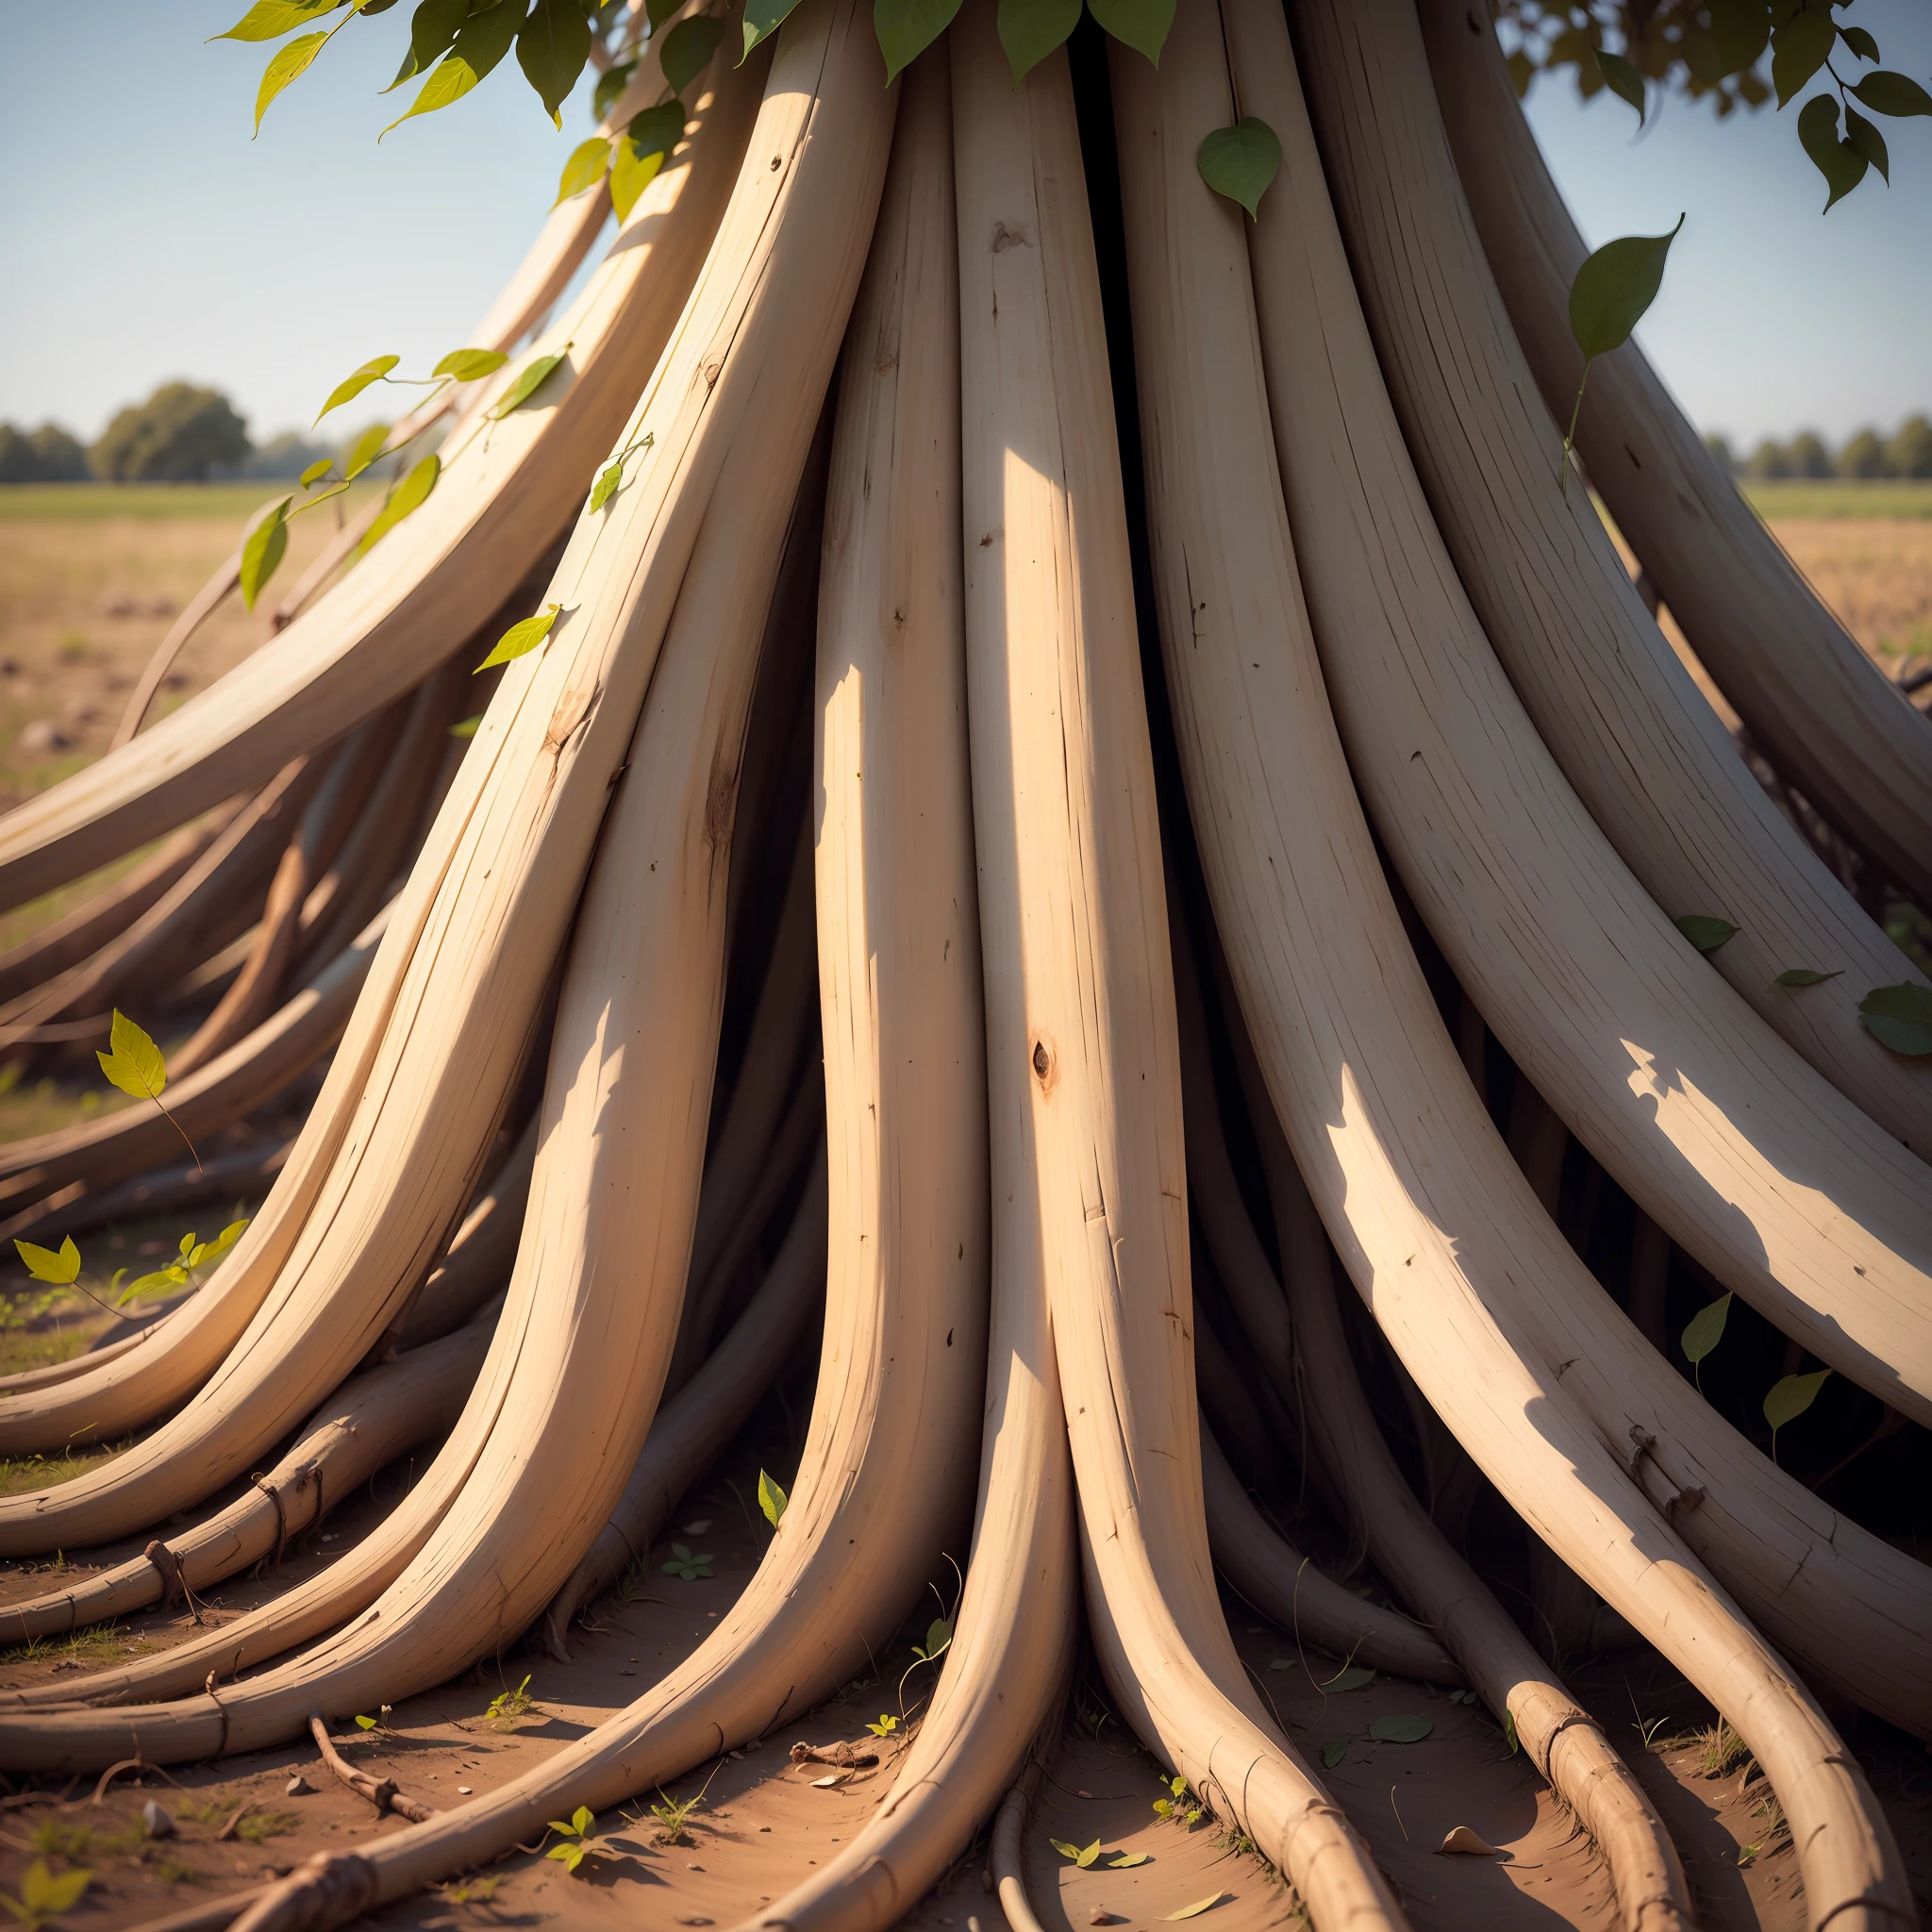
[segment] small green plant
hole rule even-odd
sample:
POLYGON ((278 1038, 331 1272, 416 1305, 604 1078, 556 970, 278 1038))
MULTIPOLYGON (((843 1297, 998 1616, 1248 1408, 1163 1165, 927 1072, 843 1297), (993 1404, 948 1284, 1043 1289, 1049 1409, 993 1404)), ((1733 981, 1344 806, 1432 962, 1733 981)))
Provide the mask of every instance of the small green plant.
POLYGON ((1569 296, 1569 319, 1573 336, 1585 358, 1560 458, 1558 483, 1565 494, 1580 410, 1592 361, 1624 343, 1658 294, 1671 245, 1683 226, 1683 215, 1669 234, 1654 237, 1632 236, 1616 239, 1594 251, 1578 268, 1569 296))
POLYGON ((595 1816, 588 1807, 578 1806, 569 1823, 551 1821, 547 1829, 559 1835, 562 1840, 543 1854, 547 1859, 561 1862, 570 1875, 576 1875, 586 1859, 616 1856, 615 1850, 604 1837, 591 1833, 595 1816))
POLYGON ((1708 1304, 1694 1316, 1683 1331, 1680 1344, 1686 1358, 1693 1365, 1693 1374, 1698 1390, 1701 1394, 1701 1361, 1716 1348, 1724 1334, 1732 1296, 1728 1293, 1708 1304))
POLYGON ((672 1545, 672 1557, 660 1565, 660 1573, 675 1575, 687 1581, 693 1581, 710 1577, 713 1574, 710 1565, 713 1557, 710 1553, 694 1554, 683 1543, 675 1541, 672 1545))
POLYGON ((153 1296, 165 1294, 197 1280, 200 1271, 219 1261, 232 1248, 249 1224, 246 1218, 228 1224, 212 1241, 202 1243, 192 1230, 181 1238, 175 1260, 165 1268, 142 1276, 119 1291, 116 1307, 125 1307, 153 1296))
POLYGON ((257 1845, 297 1829, 301 1822, 297 1815, 284 1810, 258 1809, 246 1812, 235 1826, 234 1836, 247 1843, 257 1845))
POLYGON ((888 1713, 882 1713, 877 1721, 866 1724, 865 1728, 877 1738, 884 1739, 890 1737, 899 1728, 899 1718, 888 1713))
POLYGON ((449 1903, 459 1906, 472 1904, 486 1905, 493 1901, 503 1881, 502 1874, 473 1875, 446 1883, 440 1888, 441 1894, 449 1903))
POLYGON ((515 1689, 503 1690, 486 1707, 485 1719, 496 1731, 507 1732, 513 1730, 520 1720, 538 1707, 526 1692, 531 1677, 527 1674, 515 1689))
POLYGON ((93 1874, 86 1869, 76 1869, 56 1874, 43 1858, 37 1857, 23 1876, 19 1896, 0 1891, 0 1904, 21 1924, 34 1932, 60 1914, 73 1908, 88 1890, 93 1874))
POLYGON ((116 1008, 111 1016, 109 1052, 96 1052, 97 1062, 111 1085, 137 1100, 152 1100, 187 1146, 198 1173, 201 1167, 200 1158, 188 1136, 159 1098, 169 1080, 164 1057, 150 1036, 116 1008))
POLYGON ((1196 1802, 1191 1802, 1187 1781, 1184 1775, 1176 1774, 1166 1781, 1167 1795, 1153 1801, 1152 1808, 1158 1818, 1182 1824, 1189 1831, 1193 1830, 1205 1814, 1205 1807, 1196 1802))
POLYGON ((1812 1405, 1831 1372, 1827 1369, 1806 1374, 1786 1375, 1774 1384, 1764 1398, 1761 1410, 1771 1428, 1771 1450, 1774 1461, 1777 1462, 1777 1440, 1780 1429, 1805 1413, 1812 1405))
POLYGON ((36 1826, 31 1836, 32 1848, 43 1858, 58 1864, 76 1864, 87 1856, 93 1842, 93 1834, 90 1826, 55 1816, 44 1819, 36 1826))

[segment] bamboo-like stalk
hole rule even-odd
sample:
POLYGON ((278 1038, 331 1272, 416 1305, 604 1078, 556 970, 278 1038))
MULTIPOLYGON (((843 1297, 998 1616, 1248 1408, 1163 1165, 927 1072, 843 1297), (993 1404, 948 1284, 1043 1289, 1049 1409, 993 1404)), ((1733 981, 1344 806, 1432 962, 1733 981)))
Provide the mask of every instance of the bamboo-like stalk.
MULTIPOLYGON (((652 681, 578 922, 558 1019, 529 1209, 505 1320, 462 1420, 433 1469, 357 1556, 372 1570, 417 1536, 420 1543, 369 1611, 320 1651, 290 1659, 234 1691, 155 1710, 45 1714, 0 1724, 0 1757, 119 1753, 131 1729, 156 1761, 245 1748, 298 1728, 311 1707, 345 1711, 425 1687, 506 1641, 540 1612, 607 1517, 640 1448, 666 1367, 688 1261, 722 992, 724 889, 736 774, 746 709, 798 477, 863 262, 895 103, 862 81, 864 37, 842 8, 814 35, 787 36, 707 277, 653 391, 674 397, 655 443, 671 472, 617 497, 629 510, 580 562, 585 629, 608 648, 591 660, 555 642, 512 669, 475 744, 485 751, 504 701, 594 668, 610 711, 592 705, 580 735, 591 745, 654 664, 652 681), (669 573, 663 526, 689 517, 693 488, 720 505, 677 568, 678 598, 661 657, 651 617, 669 573)), ((537 852, 571 835, 513 796, 485 801, 509 816, 517 864, 491 870, 529 870, 554 893, 568 862, 538 866, 537 852)), ((575 738, 589 697, 564 698, 560 734, 554 689, 541 708, 545 805, 578 789, 558 735, 575 738)), ((313 1355, 334 1341, 290 1321, 282 1325, 313 1355)), ((834 1449, 832 1500, 843 1504, 847 1455, 834 1449)), ((263 1387, 258 1406, 289 1400, 285 1379, 263 1387)), ((880 1557, 907 1564, 911 1538, 880 1557)), ((589 770, 611 770, 608 744, 589 770)))
MULTIPOLYGON (((444 1432, 454 1422, 484 1360, 493 1324, 492 1316, 481 1315, 446 1337, 348 1380, 282 1457, 240 1498, 197 1525, 170 1534, 167 1545, 183 1584, 199 1591, 265 1557, 279 1559, 281 1549, 399 1455, 444 1432)), ((10 1604, 0 1614, 0 1636, 10 1641, 72 1630, 84 1624, 131 1613, 163 1598, 164 1575, 155 1561, 145 1556, 101 1572, 66 1590, 10 1604)))
MULTIPOLYGON (((495 609, 581 507, 616 414, 637 396, 661 358, 709 250, 757 107, 758 70, 722 65, 710 86, 693 85, 693 127, 641 197, 616 243, 570 312, 547 327, 528 354, 571 352, 533 404, 493 422, 478 412, 513 379, 527 356, 481 383, 466 434, 442 451, 443 475, 431 497, 336 590, 229 674, 137 739, 0 821, 0 906, 21 903, 274 772, 293 754, 328 741, 408 690, 495 609)), ((660 448, 650 468, 675 467, 660 448)))
POLYGON ((1518 696, 1591 816, 1665 913, 1719 913, 1740 929, 1707 960, 1810 1065, 1922 1158, 1932 1154, 1932 1061, 1893 1054, 1863 1026, 1857 1006, 1868 990, 1908 978, 1912 967, 1757 783, 1638 594, 1584 488, 1560 488, 1562 432, 1539 396, 1458 186, 1411 0, 1296 0, 1294 18, 1314 122, 1359 292, 1409 449, 1462 583, 1518 696), (1778 973, 1800 964, 1842 975, 1800 993, 1774 984, 1778 973))
MULTIPOLYGON (((1773 762, 1854 843, 1923 903, 1932 903, 1932 732, 1818 597, 1712 457, 1634 341, 1592 365, 1578 424, 1578 444, 1591 478, 1706 669, 1773 762)), ((1546 407, 1568 418, 1583 362, 1568 325, 1568 291, 1587 251, 1518 107, 1486 11, 1462 0, 1421 0, 1420 10, 1456 167, 1487 257, 1546 407)))
POLYGON ((822 1149, 790 1228, 758 1289, 722 1342, 659 1410, 610 1518, 546 1609, 542 1628, 550 1655, 568 1661, 568 1629, 581 1607, 647 1553, 686 1491, 724 1450, 796 1349, 824 1286, 827 1226, 822 1149))
POLYGON ((1205 1530, 1193 1381, 1179 1070, 1152 762, 1138 659, 1126 526, 1093 244, 1067 59, 1056 52, 1013 85, 991 9, 978 9, 953 27, 959 239, 967 633, 975 829, 985 952, 996 1200, 1008 1226, 997 1261, 1047 1307, 1077 1487, 1090 1625, 1115 1700, 1141 1736, 1282 1868, 1321 1924, 1394 1927, 1403 1916, 1365 1848, 1248 1685, 1221 1613, 1205 1530))
MULTIPOLYGON (((1236 100, 1281 134, 1285 162, 1249 242, 1260 324, 1233 300, 1202 308, 1184 366, 1203 373, 1178 408, 1142 421, 1155 497, 1163 639, 1197 834, 1243 1012, 1284 1129, 1349 1270, 1424 1394, 1527 1524, 1684 1671, 1747 1737, 1793 1818, 1812 1918, 1873 1927, 1909 1908, 1890 1833, 1851 1757, 1783 1665, 1734 1611, 1578 1400, 1617 1354, 1614 1344, 1542 1356, 1555 1308, 1573 1315, 1609 1306, 1541 1210, 1471 1090, 1399 925, 1325 707, 1282 506, 1266 485, 1274 469, 1261 429, 1271 416, 1300 509, 1316 473, 1335 512, 1308 532, 1303 575, 1352 567, 1376 526, 1357 464, 1386 446, 1374 413, 1338 408, 1333 387, 1373 355, 1357 311, 1349 335, 1334 312, 1354 298, 1299 94, 1284 19, 1266 0, 1224 0, 1236 100), (1174 488, 1158 480, 1192 446, 1213 456, 1174 475, 1174 488)), ((1241 218, 1202 190, 1184 205, 1174 246, 1218 223, 1234 242, 1241 218)), ((1224 256, 1234 291, 1247 285, 1238 252, 1224 256)), ((1350 632, 1347 650, 1370 651, 1367 636, 1350 632)))

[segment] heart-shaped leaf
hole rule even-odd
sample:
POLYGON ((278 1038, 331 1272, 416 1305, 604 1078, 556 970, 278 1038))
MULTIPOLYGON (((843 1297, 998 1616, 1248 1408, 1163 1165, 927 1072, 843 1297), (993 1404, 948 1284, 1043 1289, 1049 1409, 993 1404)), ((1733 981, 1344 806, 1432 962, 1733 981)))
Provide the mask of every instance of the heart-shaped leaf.
POLYGON ((1616 239, 1592 253, 1578 269, 1569 297, 1569 319, 1574 340, 1590 358, 1621 347, 1657 297, 1672 243, 1683 225, 1683 216, 1670 233, 1656 237, 1633 236, 1616 239))
POLYGON ((561 127, 559 107, 574 89, 591 56, 591 25, 581 0, 537 0, 517 31, 516 49, 519 65, 557 126, 561 127))
POLYGON ((1000 40, 1010 64, 1016 85, 1039 62, 1063 44, 1078 23, 1083 0, 998 0, 997 27, 1000 40))
POLYGON ((1210 131, 1197 150, 1197 167, 1208 187, 1245 208, 1251 218, 1257 220, 1259 201, 1279 172, 1282 155, 1279 140, 1271 126, 1257 117, 1245 116, 1233 125, 1210 131))
POLYGON ((1795 12, 1772 33, 1773 57, 1772 76, 1779 108, 1784 107, 1812 79, 1829 56, 1837 40, 1837 28, 1828 7, 1819 9, 1802 0, 1795 12))
POLYGON ((740 63, 761 42, 774 32, 798 4, 798 0, 747 0, 743 13, 743 46, 740 63))
POLYGON ((1694 1364, 1702 1361, 1718 1344, 1724 1334, 1732 1297, 1728 1293, 1707 1305, 1686 1325, 1681 1338, 1681 1346, 1686 1358, 1694 1364))
POLYGON ((1825 179, 1829 191, 1825 208, 1826 212, 1860 183, 1870 165, 1866 158, 1839 137, 1839 103, 1828 94, 1820 94, 1806 103, 1797 121, 1800 143, 1825 179))
POLYGON ((1766 1422, 1775 1431, 1806 1412, 1812 1405, 1831 1371, 1827 1369, 1809 1373, 1786 1375, 1775 1382, 1763 1400, 1762 1409, 1766 1422))
POLYGON ((674 94, 680 96, 707 70, 724 35, 724 21, 702 13, 683 19, 665 37, 659 59, 664 81, 674 94))
POLYGON ((1846 125, 1845 144, 1865 160, 1869 166, 1876 169, 1889 185, 1889 147, 1880 130, 1847 103, 1845 111, 1846 125))
POLYGON ((1433 1730, 1433 1721, 1423 1714, 1397 1714, 1377 1717, 1370 1724, 1370 1736, 1378 1741, 1404 1743, 1415 1743, 1426 1739, 1433 1730))
POLYGON ((874 0, 874 29, 886 63, 888 84, 941 34, 958 13, 961 0, 874 0))
POLYGON ((1173 26, 1176 0, 1088 0, 1089 9, 1106 32, 1141 54, 1158 67, 1162 47, 1173 26))
POLYGON ((1912 1057, 1932 1054, 1932 989, 1911 981, 1874 990, 1860 1002, 1858 1010, 1867 1029, 1892 1052, 1912 1057))

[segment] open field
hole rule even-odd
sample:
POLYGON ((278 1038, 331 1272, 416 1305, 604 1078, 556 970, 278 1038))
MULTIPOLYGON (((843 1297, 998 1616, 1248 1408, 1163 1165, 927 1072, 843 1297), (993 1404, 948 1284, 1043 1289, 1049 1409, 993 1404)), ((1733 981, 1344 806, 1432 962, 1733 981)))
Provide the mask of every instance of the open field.
POLYGON ((1739 483, 1744 496, 1766 521, 1778 527, 1787 523, 1824 520, 1924 521, 1932 518, 1932 481, 1853 481, 1797 479, 1758 480, 1746 478, 1739 483))

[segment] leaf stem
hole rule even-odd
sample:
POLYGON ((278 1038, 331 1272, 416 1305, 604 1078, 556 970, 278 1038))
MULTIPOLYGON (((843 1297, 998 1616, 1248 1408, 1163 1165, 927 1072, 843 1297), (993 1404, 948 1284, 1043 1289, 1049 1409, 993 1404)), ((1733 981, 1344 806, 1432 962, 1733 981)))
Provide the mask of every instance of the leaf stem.
POLYGON ((1580 409, 1593 357, 1586 356, 1584 366, 1563 445, 1559 467, 1559 491, 1567 500, 1567 483, 1580 409))

